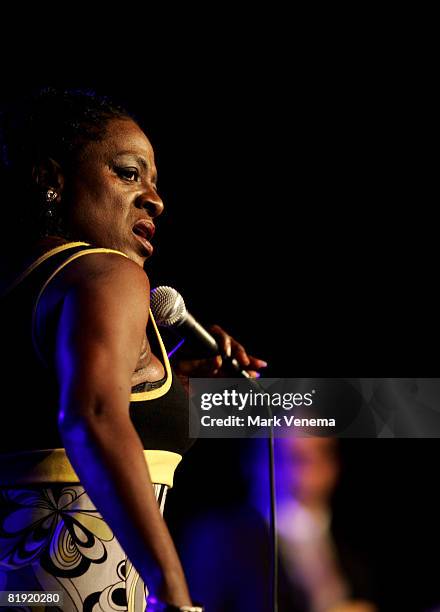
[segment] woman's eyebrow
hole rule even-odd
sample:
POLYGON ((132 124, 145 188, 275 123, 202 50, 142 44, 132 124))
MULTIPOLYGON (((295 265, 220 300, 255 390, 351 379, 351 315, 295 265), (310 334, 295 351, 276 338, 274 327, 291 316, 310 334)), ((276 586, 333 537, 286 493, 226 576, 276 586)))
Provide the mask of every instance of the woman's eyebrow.
POLYGON ((149 167, 148 161, 143 157, 142 156, 137 154, 132 151, 122 151, 117 154, 117 156, 129 155, 135 158, 135 159, 143 168, 147 170, 149 167))

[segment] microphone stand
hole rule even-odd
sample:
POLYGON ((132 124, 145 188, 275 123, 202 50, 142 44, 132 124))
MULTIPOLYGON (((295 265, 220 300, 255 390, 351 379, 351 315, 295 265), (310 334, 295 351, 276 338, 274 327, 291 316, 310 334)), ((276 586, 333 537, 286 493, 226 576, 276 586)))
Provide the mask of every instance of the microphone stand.
MULTIPOLYGON (((272 422, 272 413, 269 404, 267 408, 269 419, 269 435, 267 439, 268 462, 269 474, 270 501, 269 526, 271 546, 272 572, 272 606, 273 612, 278 612, 278 547, 277 526, 276 503, 275 469, 274 452, 274 432, 272 422)), ((222 356, 223 363, 234 377, 243 377, 247 379, 249 383, 256 391, 265 392, 264 388, 261 386, 255 378, 251 378, 247 372, 241 368, 236 359, 224 356, 222 356)))
MULTIPOLYGON (((271 567, 272 597, 272 608, 273 612, 278 612, 278 545, 276 511, 275 461, 274 460, 274 432, 272 422, 273 417, 270 406, 267 406, 270 426, 267 446, 270 496, 269 528, 271 547, 271 553, 272 563, 271 567)), ((218 346, 215 340, 194 318, 190 313, 186 313, 185 320, 189 326, 197 331, 197 338, 200 345, 204 349, 208 348, 207 356, 218 355, 219 351, 218 346)), ((223 366, 228 374, 233 378, 246 378, 251 386, 258 392, 266 392, 255 378, 251 378, 247 372, 243 370, 236 359, 223 355, 222 354, 223 366)), ((184 343, 186 339, 181 338, 177 345, 167 354, 170 358, 184 343)))

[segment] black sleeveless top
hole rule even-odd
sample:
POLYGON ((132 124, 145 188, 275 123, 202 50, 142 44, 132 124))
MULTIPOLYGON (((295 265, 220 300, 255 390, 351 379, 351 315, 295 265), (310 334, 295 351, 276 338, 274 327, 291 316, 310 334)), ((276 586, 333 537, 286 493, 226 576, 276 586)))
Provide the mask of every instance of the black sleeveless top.
MULTIPOLYGON (((36 336, 35 315, 38 303, 47 285, 62 268, 78 257, 93 253, 123 253, 91 246, 85 243, 69 243, 50 250, 35 261, 21 274, 0 299, 0 334, 3 357, 2 361, 0 406, 2 426, 0 437, 0 453, 41 449, 59 448, 63 446, 57 425, 58 411, 58 386, 54 367, 46 363, 36 336)), ((132 388, 129 408, 130 416, 145 449, 168 451, 181 455, 194 443, 189 437, 189 413, 187 396, 179 380, 172 372, 163 343, 150 310, 149 326, 151 330, 149 337, 153 352, 162 361, 166 373, 162 380, 152 383, 143 383, 132 388)))

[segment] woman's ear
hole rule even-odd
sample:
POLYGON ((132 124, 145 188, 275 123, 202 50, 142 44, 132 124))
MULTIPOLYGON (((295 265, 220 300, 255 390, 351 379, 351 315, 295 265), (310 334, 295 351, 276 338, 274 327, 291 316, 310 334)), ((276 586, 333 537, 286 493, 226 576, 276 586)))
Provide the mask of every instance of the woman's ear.
POLYGON ((60 164, 52 158, 47 158, 38 162, 33 166, 32 173, 32 178, 38 190, 42 193, 44 193, 51 189, 56 192, 58 197, 55 199, 60 199, 64 188, 64 176, 60 164))

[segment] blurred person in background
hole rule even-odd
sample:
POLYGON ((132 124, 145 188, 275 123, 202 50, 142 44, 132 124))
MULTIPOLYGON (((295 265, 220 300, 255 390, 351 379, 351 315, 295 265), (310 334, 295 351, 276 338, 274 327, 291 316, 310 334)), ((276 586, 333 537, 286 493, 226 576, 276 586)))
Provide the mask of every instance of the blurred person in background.
POLYGON ((277 487, 279 552, 280 559, 293 592, 301 593, 305 605, 303 609, 312 612, 364 612, 378 610, 375 606, 367 600, 372 596, 371 580, 356 552, 347 543, 336 537, 332 529, 332 497, 340 476, 340 464, 337 439, 332 438, 293 437, 276 440, 277 487))
MULTIPOLYGON (((332 506, 333 494, 340 477, 340 466, 338 440, 329 438, 287 438, 275 440, 277 496, 277 525, 279 544, 279 586, 278 590, 279 612, 376 612, 374 583, 368 565, 343 534, 334 535, 332 506)), ((231 483, 231 488, 241 489, 242 497, 235 495, 235 502, 222 508, 208 509, 195 518, 190 527, 185 529, 180 541, 180 546, 191 590, 203 601, 211 612, 237 611, 267 612, 271 610, 271 551, 268 529, 269 488, 268 484, 266 440, 241 440, 243 481, 238 486, 231 483)))

